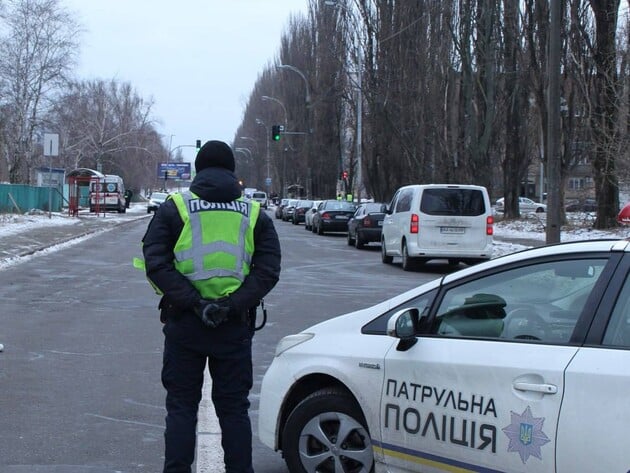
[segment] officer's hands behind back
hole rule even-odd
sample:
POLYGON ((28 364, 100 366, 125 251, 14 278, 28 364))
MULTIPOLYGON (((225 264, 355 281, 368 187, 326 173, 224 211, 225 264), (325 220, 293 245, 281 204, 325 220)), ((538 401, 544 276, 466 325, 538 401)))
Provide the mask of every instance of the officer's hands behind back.
POLYGON ((211 300, 201 299, 194 309, 195 312, 200 318, 206 327, 212 328, 216 328, 227 320, 231 309, 231 306, 228 300, 211 300))

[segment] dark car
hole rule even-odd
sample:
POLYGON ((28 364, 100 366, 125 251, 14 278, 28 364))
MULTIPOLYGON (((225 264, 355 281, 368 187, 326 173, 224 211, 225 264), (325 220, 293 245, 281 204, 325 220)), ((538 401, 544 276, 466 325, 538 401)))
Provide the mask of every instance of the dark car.
POLYGON ((283 210, 289 201, 289 199, 285 198, 286 199, 281 199, 281 201, 277 204, 275 212, 275 218, 278 219, 282 219, 283 215, 283 210))
POLYGON ((348 227, 347 222, 353 215, 356 209, 355 203, 339 200, 326 200, 321 203, 313 216, 312 227, 312 232, 322 235, 326 232, 347 232, 348 227))
POLYGON ((293 217, 293 213, 295 209, 295 207, 299 201, 298 199, 290 199, 287 203, 283 208, 282 213, 282 220, 285 221, 292 221, 293 217))
POLYGON ((583 200, 578 200, 567 204, 565 208, 566 212, 593 212, 597 210, 597 203, 595 199, 587 198, 583 200))
POLYGON ((295 207, 292 217, 292 222, 295 226, 300 223, 305 222, 305 215, 307 211, 311 208, 313 204, 313 200, 300 200, 295 207))
POLYGON ((353 245, 358 249, 363 248, 365 244, 372 242, 380 242, 381 238, 383 221, 387 208, 387 204, 378 202, 366 203, 360 204, 352 217, 348 220, 348 230, 347 239, 348 245, 353 245))

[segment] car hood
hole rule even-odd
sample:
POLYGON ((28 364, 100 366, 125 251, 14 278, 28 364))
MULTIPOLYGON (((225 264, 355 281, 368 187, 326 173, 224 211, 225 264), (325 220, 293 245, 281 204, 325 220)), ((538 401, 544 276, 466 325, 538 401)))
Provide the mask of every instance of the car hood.
POLYGON ((370 307, 334 317, 304 329, 301 333, 308 333, 317 334, 322 333, 341 332, 354 329, 359 330, 364 325, 376 317, 393 308, 418 295, 440 286, 442 278, 437 279, 424 284, 370 307))

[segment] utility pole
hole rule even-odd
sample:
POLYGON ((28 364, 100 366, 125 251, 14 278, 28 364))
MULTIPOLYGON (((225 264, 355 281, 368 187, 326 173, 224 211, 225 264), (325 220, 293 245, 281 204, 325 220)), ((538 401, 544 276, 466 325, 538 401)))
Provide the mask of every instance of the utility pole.
POLYGON ((557 243, 561 241, 561 209, 560 205, 561 187, 560 135, 561 131, 560 120, 560 60, 561 50, 560 33, 562 25, 561 16, 561 0, 550 0, 549 52, 548 57, 548 76, 549 80, 547 114, 548 118, 547 129, 547 185, 548 192, 546 238, 546 244, 557 243))

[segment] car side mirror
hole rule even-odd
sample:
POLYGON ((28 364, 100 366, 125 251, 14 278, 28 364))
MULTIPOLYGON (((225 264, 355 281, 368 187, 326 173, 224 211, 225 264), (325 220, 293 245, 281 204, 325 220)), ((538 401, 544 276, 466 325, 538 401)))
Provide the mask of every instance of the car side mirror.
POLYGON ((407 308, 396 312, 389 319, 387 325, 387 335, 396 338, 400 340, 397 347, 396 346, 397 351, 405 351, 412 347, 417 341, 416 335, 420 316, 418 308, 407 308))

